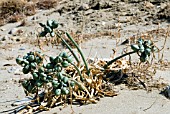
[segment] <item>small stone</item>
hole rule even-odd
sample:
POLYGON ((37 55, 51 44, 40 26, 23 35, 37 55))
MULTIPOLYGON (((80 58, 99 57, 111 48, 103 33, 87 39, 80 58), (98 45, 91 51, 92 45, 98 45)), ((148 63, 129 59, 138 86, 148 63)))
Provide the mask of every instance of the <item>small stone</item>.
POLYGON ((22 32, 23 34, 23 30, 16 28, 14 28, 10 30, 8 34, 10 34, 14 36, 17 36, 21 34, 22 32))
POLYGON ((9 40, 8 36, 3 36, 1 39, 1 41, 6 41, 8 38, 9 40))
POLYGON ((167 4, 163 3, 161 3, 160 7, 161 9, 165 9, 167 6, 167 4))
POLYGON ((145 7, 150 9, 154 7, 154 5, 153 4, 149 2, 145 2, 144 5, 145 7))
POLYGON ((5 31, 7 29, 1 28, 0 27, 0 31, 5 31))
POLYGON ((87 4, 82 4, 79 8, 78 10, 88 10, 89 9, 89 5, 87 4))
POLYGON ((86 11, 85 14, 85 15, 89 15, 95 12, 93 11, 95 10, 90 9, 86 11))

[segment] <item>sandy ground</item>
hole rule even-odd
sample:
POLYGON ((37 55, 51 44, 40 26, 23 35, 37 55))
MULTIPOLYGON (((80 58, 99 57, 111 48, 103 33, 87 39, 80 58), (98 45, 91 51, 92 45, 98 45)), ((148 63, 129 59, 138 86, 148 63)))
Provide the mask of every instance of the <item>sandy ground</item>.
MULTIPOLYGON (((149 12, 153 10, 156 12, 156 9, 161 3, 155 4, 157 3, 152 2, 154 9, 147 9, 147 8, 143 11, 139 10, 144 4, 144 2, 139 2, 140 0, 136 3, 117 2, 115 1, 109 2, 110 6, 104 7, 100 9, 95 9, 91 6, 87 7, 83 4, 78 2, 73 3, 71 2, 63 2, 55 9, 39 11, 34 15, 26 18, 26 25, 21 27, 17 27, 21 22, 7 24, 0 27, 0 72, 0 113, 10 113, 8 112, 2 112, 16 108, 10 105, 16 100, 20 99, 25 98, 24 92, 21 86, 18 82, 21 79, 30 77, 21 73, 21 68, 15 62, 15 58, 19 55, 23 55, 30 51, 41 50, 33 44, 30 44, 31 41, 36 39, 37 30, 39 22, 46 22, 47 19, 54 19, 60 22, 62 24, 58 28, 65 30, 83 34, 95 34, 103 32, 112 34, 106 35, 92 35, 85 39, 86 41, 80 37, 79 40, 84 41, 80 45, 87 58, 88 57, 109 58, 113 55, 112 49, 115 49, 119 52, 116 54, 120 54, 125 46, 119 44, 124 40, 134 35, 137 36, 145 33, 148 31, 157 30, 155 29, 160 28, 166 29, 169 25, 168 19, 160 20, 155 17, 156 13, 153 15, 149 12), (16 34, 15 31, 11 34, 7 34, 13 29, 21 30, 24 32, 20 34, 16 34), (62 15, 57 12, 63 8, 62 15), (82 6, 88 9, 78 9, 82 6), (160 23, 160 25, 156 24, 155 20, 160 23), (116 43, 119 39, 118 47, 116 43), (149 17, 150 21, 145 19, 149 17), (117 7, 109 7, 113 5, 117 7), (15 41, 19 39, 21 41, 15 41), (73 9, 70 11, 71 7, 73 9)), ((90 104, 82 106, 77 105, 69 106, 61 106, 54 108, 47 112, 40 112, 43 114, 49 113, 66 114, 85 114, 89 113, 94 114, 162 114, 162 113, 166 114, 170 113, 170 103, 168 99, 161 95, 159 90, 154 90, 148 93, 144 90, 131 90, 127 89, 124 85, 119 85, 117 88, 119 95, 112 98, 107 97, 102 99, 96 104, 90 104)), ((157 70, 155 78, 163 77, 166 82, 170 83, 170 68, 163 70, 157 70)), ((63 49, 60 45, 57 49, 51 47, 43 46, 46 54, 51 55, 56 55, 63 49)), ((169 50, 170 42, 170 38, 168 37, 164 52, 164 60, 170 61, 170 55, 169 50)), ((158 41, 157 44, 160 48, 163 44, 164 37, 160 35, 158 38, 153 32, 154 41, 158 41)), ((161 4, 167 4, 164 2, 161 4)))

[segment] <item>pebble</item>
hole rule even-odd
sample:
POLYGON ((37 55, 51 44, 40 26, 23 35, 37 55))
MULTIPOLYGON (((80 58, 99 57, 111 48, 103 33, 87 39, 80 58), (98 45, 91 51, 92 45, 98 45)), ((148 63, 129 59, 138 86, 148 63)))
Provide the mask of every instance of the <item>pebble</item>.
POLYGON ((82 4, 79 8, 78 10, 88 10, 90 8, 88 4, 82 4))
POLYGON ((155 6, 153 4, 149 2, 145 2, 144 4, 146 8, 153 8, 155 6))
POLYGON ((16 75, 22 75, 23 74, 22 69, 23 68, 21 68, 12 67, 8 69, 8 73, 12 73, 16 75))
POLYGON ((163 9, 167 7, 167 4, 163 3, 161 3, 160 8, 163 9))
POLYGON ((1 39, 1 41, 5 41, 9 39, 9 37, 7 36, 3 36, 1 39))
POLYGON ((22 30, 18 28, 14 28, 12 29, 7 33, 13 35, 13 36, 17 36, 21 34, 22 32, 23 34, 23 30, 22 30))

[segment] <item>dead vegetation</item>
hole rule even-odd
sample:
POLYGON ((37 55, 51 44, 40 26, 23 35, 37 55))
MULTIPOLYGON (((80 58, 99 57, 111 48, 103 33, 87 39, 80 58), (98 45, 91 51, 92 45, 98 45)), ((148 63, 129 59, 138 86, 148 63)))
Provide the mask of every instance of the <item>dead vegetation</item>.
POLYGON ((1 14, 0 21, 0 26, 5 25, 3 24, 17 22, 21 20, 27 16, 30 16, 35 14, 36 13, 36 9, 48 9, 53 8, 58 5, 58 0, 40 0, 36 1, 34 0, 32 1, 28 0, 30 1, 22 0, 5 0, 0 2, 0 16, 1 14))

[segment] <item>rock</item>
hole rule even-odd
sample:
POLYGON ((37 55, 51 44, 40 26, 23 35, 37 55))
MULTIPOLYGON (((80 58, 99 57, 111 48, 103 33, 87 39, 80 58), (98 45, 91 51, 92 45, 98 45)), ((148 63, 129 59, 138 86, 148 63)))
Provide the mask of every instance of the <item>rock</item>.
POLYGON ((80 10, 85 10, 85 11, 89 9, 90 8, 88 4, 83 4, 77 9, 80 10))
POLYGON ((14 37, 10 37, 10 40, 18 42, 24 41, 25 39, 25 37, 24 37, 12 36, 14 37))
POLYGON ((14 28, 10 30, 8 34, 10 34, 14 36, 17 36, 22 34, 23 32, 24 31, 18 28, 14 28))
POLYGON ((7 29, 1 28, 0 27, 0 31, 5 31, 7 29))
POLYGON ((3 36, 1 39, 1 41, 5 41, 9 39, 9 37, 7 36, 3 36))
POLYGON ((144 4, 145 7, 150 9, 155 7, 154 6, 152 3, 146 1, 144 4))
POLYGON ((94 13, 94 10, 90 9, 84 12, 86 13, 83 15, 87 15, 86 16, 91 14, 94 13))

